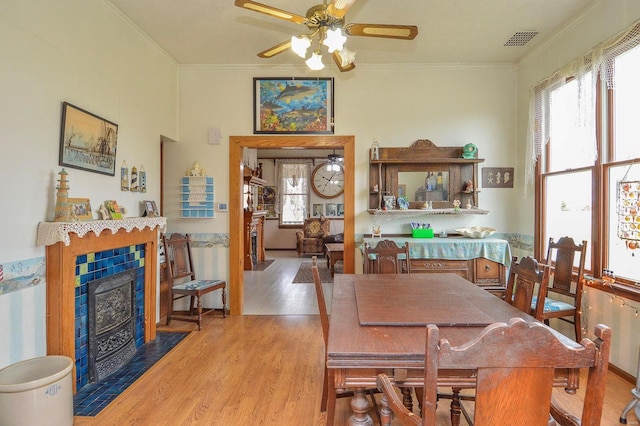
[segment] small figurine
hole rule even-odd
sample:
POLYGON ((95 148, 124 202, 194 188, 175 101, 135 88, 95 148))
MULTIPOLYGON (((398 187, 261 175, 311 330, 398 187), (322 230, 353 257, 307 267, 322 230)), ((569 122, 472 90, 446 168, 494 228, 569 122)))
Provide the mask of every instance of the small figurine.
POLYGON ((474 186, 472 180, 468 180, 464 182, 463 192, 468 193, 472 193, 474 190, 474 186))
POLYGON ((194 164, 192 168, 187 171, 187 176, 204 176, 204 169, 203 169, 199 166, 198 162, 194 162, 194 164))

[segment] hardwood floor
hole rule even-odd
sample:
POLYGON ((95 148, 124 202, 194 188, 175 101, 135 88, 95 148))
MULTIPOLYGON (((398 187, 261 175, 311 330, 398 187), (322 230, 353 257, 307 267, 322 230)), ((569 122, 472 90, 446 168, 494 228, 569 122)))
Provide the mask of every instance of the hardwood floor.
MULTIPOLYGON (((244 315, 275 315, 318 314, 318 308, 313 284, 291 284, 301 263, 312 261, 310 256, 298 258, 296 251, 267 251, 266 255, 267 259, 277 260, 264 271, 244 271, 244 315)), ((328 300, 330 300, 332 292, 332 284, 325 283, 323 287, 328 300)))
MULTIPOLYGON (((281 314, 233 316, 223 319, 219 317, 206 317, 201 331, 195 331, 95 417, 75 417, 76 425, 278 425, 325 425, 325 414, 320 412, 324 351, 320 320, 317 314, 281 314)), ((631 399, 630 391, 633 385, 610 372, 602 425, 617 425, 620 412, 631 399)), ((338 399, 335 425, 346 425, 350 414, 349 398, 338 399)), ((580 395, 570 396, 558 389, 557 396, 579 413, 581 404, 580 395)), ((443 401, 440 408, 438 425, 449 425, 448 401, 443 401)), ((171 327, 160 328, 176 331, 195 330, 195 324, 173 321, 171 327)), ((639 424, 633 412, 628 415, 628 424, 639 424)), ((272 289, 273 293, 280 293, 282 298, 291 297, 292 293, 272 289)), ((295 309, 309 304, 294 302, 295 309)), ((307 285, 289 284, 289 287, 307 287, 307 285)), ((269 289, 263 289, 266 301, 269 289)))

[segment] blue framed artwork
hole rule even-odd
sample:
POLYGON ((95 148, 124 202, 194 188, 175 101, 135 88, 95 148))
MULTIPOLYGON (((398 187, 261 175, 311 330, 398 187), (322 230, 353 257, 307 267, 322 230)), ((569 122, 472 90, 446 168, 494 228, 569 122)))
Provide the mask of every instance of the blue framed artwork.
POLYGON ((254 78, 254 134, 334 134, 333 95, 333 78, 254 78))

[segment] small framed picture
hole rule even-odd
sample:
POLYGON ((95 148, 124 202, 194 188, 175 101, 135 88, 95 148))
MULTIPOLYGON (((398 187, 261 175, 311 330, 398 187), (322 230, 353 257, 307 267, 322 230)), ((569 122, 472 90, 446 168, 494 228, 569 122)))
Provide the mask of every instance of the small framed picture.
POLYGON ((384 195, 383 197, 384 205, 385 209, 390 210, 394 209, 395 205, 395 197, 392 195, 384 195))
POLYGON ((405 197, 406 195, 406 184, 398 184, 398 198, 405 197))
POLYGON ((483 188, 513 188, 514 168, 505 168, 484 167, 482 170, 482 184, 483 188))
POLYGON ((314 217, 319 217, 323 215, 323 204, 321 203, 317 204, 313 204, 312 215, 314 217))
POLYGON ((90 204, 90 200, 87 198, 68 198, 68 204, 70 209, 70 213, 72 220, 77 221, 84 221, 93 220, 93 217, 90 204))
POLYGON ((270 205, 266 205, 265 208, 267 212, 266 217, 268 219, 273 219, 278 217, 278 216, 275 209, 275 205, 273 204, 268 204, 270 205))
POLYGON ((335 203, 326 203, 326 216, 330 217, 338 215, 337 214, 337 204, 335 203))
POLYGON ((338 203, 337 206, 337 216, 340 217, 344 217, 344 203, 338 203))
POLYGON ((107 200, 104 204, 111 219, 121 219, 123 218, 121 209, 117 203, 116 200, 107 200))
POLYGON ((217 205, 217 210, 223 212, 227 212, 228 210, 228 203, 226 202, 218 202, 217 205))
POLYGON ((159 217, 159 213, 155 202, 156 201, 146 200, 142 203, 144 203, 144 211, 143 216, 150 217, 159 217))

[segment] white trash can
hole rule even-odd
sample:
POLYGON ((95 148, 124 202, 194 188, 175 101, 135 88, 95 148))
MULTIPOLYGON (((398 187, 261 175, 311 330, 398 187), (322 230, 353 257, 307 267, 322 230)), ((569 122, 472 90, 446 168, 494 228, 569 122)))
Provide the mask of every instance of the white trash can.
POLYGON ((51 355, 27 360, 10 365, 0 371, 0 425, 4 426, 25 425, 50 425, 54 426, 73 425, 73 393, 71 372, 73 367, 73 360, 67 356, 51 355))

